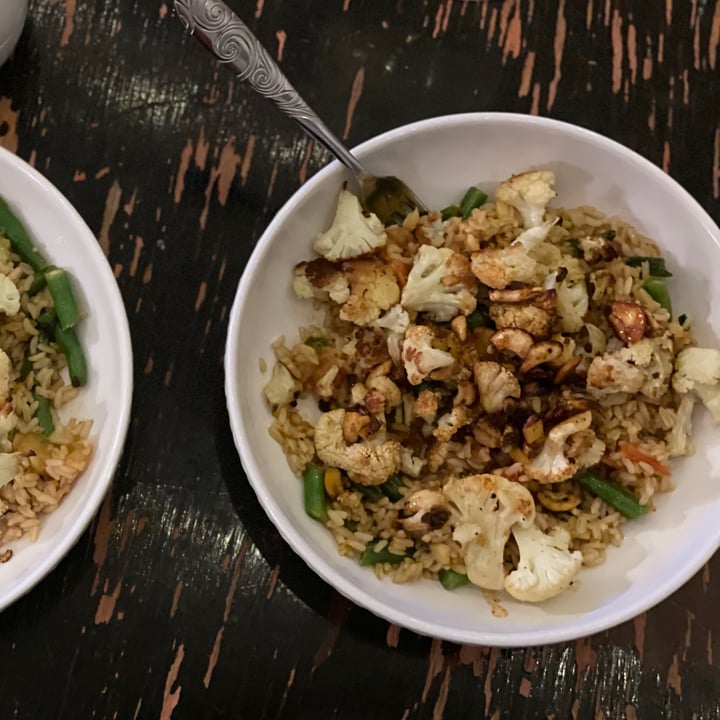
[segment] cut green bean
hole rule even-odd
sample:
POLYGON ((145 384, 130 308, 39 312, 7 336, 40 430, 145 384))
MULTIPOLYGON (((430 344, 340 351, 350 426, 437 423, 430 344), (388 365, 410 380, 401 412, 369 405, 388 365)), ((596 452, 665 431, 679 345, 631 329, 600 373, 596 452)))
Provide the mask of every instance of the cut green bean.
POLYGON ((393 502, 401 500, 404 496, 401 490, 405 485, 400 474, 393 474, 386 482, 379 486, 382 493, 393 502))
POLYGON ((330 341, 328 338, 320 337, 308 337, 304 342, 304 344, 312 348, 315 352, 319 354, 322 349, 330 345, 330 341))
POLYGON ((672 304, 666 281, 664 278, 657 278, 651 277, 644 282, 643 287, 653 299, 666 309, 672 319, 672 304))
POLYGON ((325 523, 328 519, 327 506, 327 498, 325 494, 324 483, 324 470, 316 465, 307 465, 302 474, 304 493, 304 508, 306 513, 311 517, 321 523, 325 523))
POLYGON ((0 232, 9 239, 14 252, 36 272, 43 270, 47 266, 47 262, 35 245, 23 224, 10 208, 6 200, 0 196, 0 232))
POLYGON ((646 256, 630 256, 625 259, 625 264, 632 267, 640 267, 647 262, 649 275, 653 277, 671 277, 672 273, 668 271, 665 265, 665 259, 662 257, 646 256))
POLYGON ((37 320, 38 324, 47 327, 51 327, 56 323, 57 315, 54 308, 51 307, 46 309, 38 315, 37 320))
POLYGON ((357 484, 356 483, 355 488, 363 497, 372 502, 377 502, 381 500, 384 496, 382 491, 379 486, 368 486, 357 484))
POLYGON ((443 569, 438 572, 439 581, 446 590, 450 591, 463 586, 469 584, 469 577, 465 574, 459 573, 451 569, 443 569))
POLYGON ((51 435, 55 428, 49 399, 36 393, 32 393, 38 404, 34 414, 38 421, 38 423, 42 429, 44 435, 48 436, 51 435))
POLYGON ((33 365, 27 356, 25 356, 21 365, 20 370, 19 378, 21 382, 25 381, 30 373, 33 369, 33 365))
POLYGON ((359 562, 361 566, 372 566, 381 563, 399 564, 404 559, 405 555, 397 555, 390 552, 387 546, 379 551, 375 551, 374 548, 378 541, 373 541, 366 546, 359 558, 359 562))
POLYGON ((444 208, 441 212, 441 216, 443 221, 450 219, 452 217, 458 216, 461 214, 460 205, 454 204, 444 208))
POLYGON ((609 229, 601 233, 601 237, 607 240, 613 240, 616 236, 617 232, 613 229, 609 229))
POLYGON ((72 328, 64 329, 57 322, 54 327, 55 333, 55 339, 60 349, 66 357, 68 365, 68 369, 72 385, 75 386, 83 386, 87 381, 87 366, 85 356, 81 345, 76 334, 72 328))
POLYGON ((577 481, 602 500, 616 509, 624 516, 629 519, 635 519, 644 515, 649 511, 649 507, 638 502, 636 498, 622 486, 604 479, 590 471, 582 471, 574 477, 577 481))
POLYGON ((33 296, 42 290, 47 284, 44 270, 35 271, 28 293, 31 296, 33 296))
POLYGON ((494 328, 495 324, 490 317, 486 308, 479 304, 476 309, 466 317, 466 321, 468 330, 472 331, 480 327, 494 328))
POLYGON ((57 316, 59 326, 64 330, 71 328, 77 323, 80 317, 78 309, 75 301, 68 274, 61 268, 53 267, 45 271, 45 276, 49 290, 57 316))
POLYGON ((487 199, 488 195, 475 186, 471 186, 466 192, 461 201, 459 206, 461 215, 464 219, 468 218, 472 211, 474 209, 482 205, 487 199))

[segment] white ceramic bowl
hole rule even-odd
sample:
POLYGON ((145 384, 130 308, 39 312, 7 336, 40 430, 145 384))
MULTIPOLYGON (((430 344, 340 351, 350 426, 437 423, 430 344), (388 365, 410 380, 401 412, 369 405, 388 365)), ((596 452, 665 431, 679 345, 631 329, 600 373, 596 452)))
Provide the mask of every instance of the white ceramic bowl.
MULTIPOLYGON (((345 596, 387 620, 421 633, 463 643, 504 646, 525 646, 556 642, 597 632, 629 619, 659 602, 688 580, 720 546, 720 438, 704 412, 696 421, 696 456, 673 463, 677 490, 658 499, 658 512, 626 525, 626 539, 621 549, 610 549, 604 566, 583 570, 571 591, 540 605, 520 604, 506 596, 502 601, 508 617, 495 617, 479 592, 470 586, 450 593, 429 579, 405 586, 377 580, 372 572, 338 555, 329 532, 304 514, 300 481, 290 473, 281 449, 266 433, 271 417, 260 390, 267 378, 259 372, 258 359, 263 356, 272 367, 271 342, 283 333, 289 339, 312 318, 311 303, 297 301, 290 286, 292 265, 311 256, 311 238, 330 224, 339 188, 348 175, 334 162, 307 182, 278 213, 258 243, 241 280, 230 318, 225 365, 228 408, 235 441, 248 477, 264 509, 283 536, 312 569, 345 596)), ((569 207, 586 203, 632 221, 660 244, 674 273, 671 289, 676 310, 692 315, 698 341, 720 347, 720 285, 716 277, 720 262, 720 231, 690 195, 653 164, 615 142, 575 126, 537 117, 491 113, 458 115, 427 120, 388 132, 357 147, 358 156, 377 174, 397 174, 436 209, 454 202, 471 183, 491 191, 499 180, 529 168, 550 168, 557 174, 558 205, 569 207)))
POLYGON ((23 540, 12 545, 14 556, 9 562, 0 565, 0 609, 4 608, 30 589, 54 568, 75 543, 91 521, 111 484, 122 450, 129 420, 132 391, 132 354, 128 325, 123 303, 114 277, 96 239, 80 216, 63 196, 39 173, 8 151, 0 148, 0 193, 19 214, 46 257, 54 264, 65 268, 73 275, 77 302, 89 314, 78 326, 78 334, 87 356, 88 382, 76 399, 63 409, 62 417, 93 418, 92 438, 94 454, 87 468, 58 509, 43 518, 39 539, 34 543, 23 540))
POLYGON ((21 34, 26 18, 28 6, 28 0, 0 0, 0 66, 6 61, 13 51, 21 34))

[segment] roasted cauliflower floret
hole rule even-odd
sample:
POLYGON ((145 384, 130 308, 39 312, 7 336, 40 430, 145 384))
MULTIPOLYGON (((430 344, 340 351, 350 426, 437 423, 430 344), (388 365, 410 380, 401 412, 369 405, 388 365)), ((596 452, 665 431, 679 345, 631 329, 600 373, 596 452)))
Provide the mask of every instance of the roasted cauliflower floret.
POLYGON ((329 298, 338 304, 342 304, 348 299, 350 292, 348 281, 338 266, 322 258, 318 258, 309 262, 302 262, 295 266, 294 270, 293 287, 297 296, 303 299, 311 299, 316 298, 324 301, 329 298))
POLYGON ((402 294, 401 304, 407 309, 426 313, 431 319, 441 322, 448 321, 459 314, 468 315, 476 308, 476 294, 477 282, 470 272, 469 262, 464 256, 447 248, 437 248, 432 245, 424 245, 419 248, 402 294))
POLYGON ((503 409, 507 398, 520 398, 521 390, 518 380, 511 372, 498 363, 490 361, 479 361, 474 364, 473 371, 479 394, 481 404, 486 413, 492 414, 503 409))
POLYGON ((461 545, 469 580, 479 587, 492 590, 501 590, 505 585, 505 572, 503 564, 504 549, 513 526, 529 527, 535 516, 535 506, 531 493, 520 484, 498 475, 481 474, 452 479, 443 486, 443 493, 448 500, 452 511, 450 521, 453 528, 453 539, 461 545))
POLYGON ((454 408, 449 412, 438 418, 437 425, 433 433, 435 437, 441 440, 449 440, 463 427, 470 421, 466 410, 462 405, 454 408))
POLYGON ((677 408, 675 422, 668 437, 668 445, 669 453, 671 457, 690 455, 694 454, 694 446, 691 439, 692 431, 692 414, 695 403, 695 398, 693 394, 689 393, 683 395, 677 408))
POLYGON ((0 272, 0 311, 9 316, 15 315, 19 312, 20 306, 20 294, 17 287, 11 278, 0 272))
POLYGON ((317 455, 321 461, 329 466, 343 469, 354 482, 364 485, 378 485, 384 483, 400 467, 402 456, 402 448, 399 442, 392 440, 370 443, 359 442, 347 444, 342 433, 346 412, 343 408, 321 414, 316 424, 314 436, 317 455))
MULTIPOLYGON (((263 389, 266 398, 271 405, 281 406, 290 403, 302 389, 302 385, 288 370, 283 364, 278 362, 273 368, 272 374, 270 379, 266 384, 263 389)), ((2 357, 4 351, 0 357, 0 366, 2 366, 2 357)))
POLYGON ((432 330, 428 326, 410 325, 405 334, 403 342, 402 357, 409 382, 413 385, 417 385, 433 371, 442 368, 451 366, 455 361, 450 353, 432 347, 432 341, 434 337, 432 330))
POLYGON ((557 291, 552 289, 548 290, 539 288, 525 288, 518 290, 495 290, 490 293, 491 306, 488 313, 498 328, 513 328, 523 330, 538 339, 546 339, 551 335, 557 315, 557 291))
POLYGON ((581 456, 577 458, 569 457, 567 451, 568 440, 575 434, 588 431, 592 422, 592 411, 587 411, 573 416, 557 425, 550 430, 539 453, 525 465, 525 472, 531 478, 541 483, 552 483, 561 482, 570 478, 582 468, 596 463, 598 456, 602 456, 605 448, 604 444, 598 439, 591 444, 585 457, 581 456))
POLYGON ((512 206, 522 215, 524 227, 529 228, 542 225, 547 205, 556 195, 553 186, 555 182, 555 174, 550 171, 532 171, 512 176, 498 185, 495 195, 496 199, 512 206))
POLYGON ((646 338, 613 353, 607 353, 592 360, 587 372, 586 386, 588 393, 597 398, 618 393, 640 393, 652 400, 659 400, 668 389, 672 368, 672 360, 673 356, 672 341, 667 335, 656 338, 646 338))
POLYGON ((379 318, 381 312, 390 308, 398 302, 400 295, 400 291, 395 275, 390 267, 383 264, 375 259, 362 259, 345 262, 342 266, 344 274, 348 281, 350 289, 350 294, 340 311, 340 318, 352 322, 357 325, 368 325, 379 318))
POLYGON ((386 246, 387 238, 383 224, 377 216, 373 214, 365 216, 358 198, 352 193, 344 189, 340 193, 334 219, 330 228, 326 231, 316 236, 314 243, 314 248, 317 253, 328 260, 332 261, 341 259, 354 258, 367 254, 380 247, 386 246))
POLYGON ((382 329, 387 331, 387 345, 390 356, 396 364, 400 364, 402 351, 402 342, 405 334, 410 324, 409 314, 404 310, 400 304, 396 304, 389 309, 386 313, 371 323, 372 327, 382 329))
POLYGON ((710 412, 715 423, 720 423, 720 350, 705 348, 691 347, 681 351, 675 359, 675 372, 672 383, 675 390, 681 393, 692 391, 697 395, 710 412))
POLYGON ((520 558, 517 569, 510 573, 505 580, 504 587, 511 596, 519 600, 529 602, 541 602, 557 595, 566 589, 570 585, 582 566, 582 554, 578 551, 570 552, 569 547, 571 538, 569 532, 564 528, 554 527, 546 534, 534 524, 524 528, 517 524, 511 529, 520 553, 520 558))
POLYGON ((584 326, 584 318, 589 308, 589 298, 585 279, 574 280, 568 277, 557 284, 557 313, 562 332, 571 333, 578 332, 584 326))

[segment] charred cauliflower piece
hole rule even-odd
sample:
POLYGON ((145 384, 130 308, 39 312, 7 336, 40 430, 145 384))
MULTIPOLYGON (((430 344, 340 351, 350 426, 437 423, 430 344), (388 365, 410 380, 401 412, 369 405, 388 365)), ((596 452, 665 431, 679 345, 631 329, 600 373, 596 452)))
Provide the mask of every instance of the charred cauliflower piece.
POLYGON ((322 258, 318 258, 312 261, 299 263, 294 269, 293 288, 298 297, 304 299, 311 299, 315 298, 325 301, 329 298, 338 304, 342 304, 348 299, 350 292, 348 281, 338 266, 322 258))
POLYGON ((477 361, 474 366, 473 371, 479 394, 481 404, 486 413, 491 414, 503 410, 506 398, 520 398, 521 390, 518 380, 511 372, 498 363, 490 361, 477 361))
POLYGON ((535 515, 535 505, 531 494, 526 488, 499 475, 482 474, 452 479, 445 484, 442 491, 452 507, 450 521, 453 527, 453 539, 461 545, 469 580, 479 587, 492 590, 504 589, 505 573, 503 563, 504 549, 513 526, 527 527, 533 522, 535 515))
POLYGON ((383 484, 391 475, 397 471, 401 464, 402 448, 399 442, 392 440, 374 444, 359 442, 347 444, 344 438, 343 431, 346 411, 342 408, 321 414, 316 424, 314 436, 317 455, 327 465, 345 470, 353 481, 366 486, 383 484))
POLYGON ((475 308, 477 283, 470 271, 470 264, 464 256, 447 248, 437 248, 431 245, 424 245, 419 248, 402 294, 401 304, 407 309, 426 313, 431 319, 441 322, 448 321, 460 314, 468 316, 475 308))
POLYGON ((342 264, 343 273, 347 279, 350 290, 348 298, 342 306, 340 313, 340 318, 361 326, 368 325, 379 318, 381 312, 390 308, 398 302, 400 295, 400 291, 395 275, 390 267, 375 259, 363 259, 349 261, 342 264))
POLYGON ((387 239, 383 224, 377 216, 373 214, 365 216, 358 198, 350 192, 344 189, 340 193, 334 219, 330 228, 326 231, 316 236, 314 243, 314 248, 317 253, 328 260, 332 261, 349 258, 355 258, 370 253, 376 249, 385 246, 387 239))
POLYGON ((428 326, 410 325, 405 334, 403 342, 402 357, 409 383, 416 386, 434 370, 451 366, 455 361, 450 353, 435 348, 431 345, 434 337, 432 330, 428 326))
POLYGON ((547 339, 552 333, 553 326, 557 318, 557 291, 538 287, 515 290, 495 290, 490 292, 491 305, 488 313, 498 328, 512 328, 523 330, 538 339, 547 339))
POLYGON ((371 326, 377 328, 387 331, 387 345, 389 354, 393 361, 397 364, 401 363, 402 343, 405 334, 410 324, 409 314, 404 310, 400 304, 395 304, 386 313, 371 323, 371 326))

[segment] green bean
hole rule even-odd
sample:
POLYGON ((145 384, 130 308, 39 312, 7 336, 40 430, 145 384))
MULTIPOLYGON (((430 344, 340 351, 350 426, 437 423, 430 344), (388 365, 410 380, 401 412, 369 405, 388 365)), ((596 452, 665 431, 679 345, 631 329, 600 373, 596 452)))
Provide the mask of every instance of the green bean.
POLYGON ((672 319, 672 303, 665 278, 659 278, 651 277, 644 282, 643 287, 653 299, 666 309, 672 319))
POLYGON ((61 268, 53 267, 45 271, 45 276, 50 294, 52 298, 54 307, 57 314, 59 326, 64 330, 71 328, 77 323, 80 317, 71 286, 68 274, 61 268))
POLYGON ((479 304, 476 309, 466 317, 467 328, 471 331, 479 327, 495 328, 495 324, 489 315, 486 308, 479 304))
POLYGON ((446 590, 451 591, 459 587, 469 584, 469 577, 465 574, 459 573, 451 569, 443 569, 438 572, 439 581, 446 590))
POLYGON ((662 257, 640 256, 630 256, 625 259, 625 264, 632 267, 640 267, 647 262, 649 275, 653 277, 671 277, 672 273, 668 271, 665 265, 665 259, 662 257))
POLYGON ((400 489, 405 487, 405 484, 402 479, 401 475, 396 473, 389 478, 386 482, 379 486, 382 493, 392 501, 396 502, 402 499, 404 496, 400 489))
POLYGON ((635 519, 644 515, 649 511, 649 507, 638 502, 636 498, 622 486, 604 479, 590 471, 583 471, 574 476, 577 481, 602 500, 616 509, 624 516, 629 519, 635 519))
POLYGON ((616 236, 617 232, 613 229, 609 229, 601 233, 601 237, 607 240, 613 240, 616 236))
POLYGON ((0 233, 4 234, 10 241, 13 249, 35 272, 41 271, 47 266, 47 262, 35 245, 21 221, 13 212, 4 198, 0 197, 0 233))
POLYGON ((316 465, 308 464, 302 474, 304 493, 304 507, 306 514, 321 523, 325 523, 328 519, 327 506, 327 499, 324 487, 324 470, 316 465))
POLYGON ((304 342, 304 344, 312 348, 315 352, 319 354, 322 349, 330 345, 330 341, 328 338, 320 337, 308 337, 304 342))
POLYGON ((355 484, 355 489, 364 497, 368 500, 372 502, 377 502, 381 500, 384 496, 382 491, 379 486, 367 486, 359 484, 355 484))
POLYGON ((30 373, 33 369, 33 365, 27 356, 25 356, 21 365, 19 377, 22 383, 25 381, 30 373))
POLYGON ((43 431, 44 435, 48 436, 51 435, 55 428, 49 399, 36 393, 32 393, 38 404, 34 414, 37 419, 39 424, 43 431))
POLYGON ((37 321, 39 325, 47 327, 52 327, 55 323, 57 316, 55 309, 53 307, 49 307, 39 314, 37 318, 37 321))
POLYGON ((475 186, 471 186, 466 192, 460 203, 460 213, 464 220, 469 217, 473 209, 474 209, 482 205, 487 199, 488 195, 475 186))
POLYGON ((28 293, 30 296, 34 296, 36 294, 45 287, 47 283, 45 274, 45 270, 35 271, 28 293))
POLYGON ((55 333, 55 339, 60 349, 66 357, 68 365, 68 369, 72 385, 75 386, 83 386, 87 381, 87 366, 84 352, 75 332, 72 328, 64 329, 57 322, 54 327, 55 333))
POLYGON ((441 216, 443 221, 450 219, 452 217, 461 215, 460 205, 454 204, 444 208, 441 212, 441 216))
POLYGON ((374 548, 378 541, 371 541, 366 547, 359 557, 359 562, 361 566, 370 566, 382 563, 398 564, 404 559, 405 555, 397 555, 390 552, 387 546, 379 551, 375 551, 374 548))

